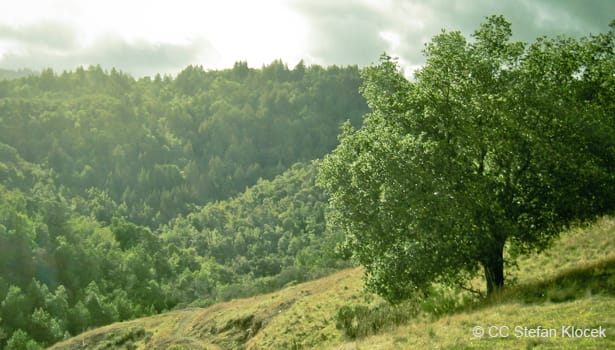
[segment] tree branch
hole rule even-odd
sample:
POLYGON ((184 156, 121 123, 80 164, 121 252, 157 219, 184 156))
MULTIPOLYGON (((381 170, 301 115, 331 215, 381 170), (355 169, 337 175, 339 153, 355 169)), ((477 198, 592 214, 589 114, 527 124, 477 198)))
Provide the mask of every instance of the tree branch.
POLYGON ((470 292, 477 295, 479 298, 483 298, 485 297, 482 291, 478 290, 468 287, 461 283, 458 283, 458 287, 463 290, 470 292))

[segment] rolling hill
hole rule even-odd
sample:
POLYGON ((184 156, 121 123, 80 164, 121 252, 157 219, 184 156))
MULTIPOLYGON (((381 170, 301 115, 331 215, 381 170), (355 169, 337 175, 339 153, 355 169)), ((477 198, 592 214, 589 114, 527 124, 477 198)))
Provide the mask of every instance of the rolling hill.
POLYGON ((503 292, 487 299, 471 298, 468 292, 449 290, 416 303, 390 306, 377 297, 362 291, 361 268, 346 269, 319 280, 289 286, 277 292, 217 304, 207 308, 178 310, 159 315, 111 325, 84 333, 53 346, 52 350, 89 349, 379 349, 405 349, 426 348, 464 349, 468 348, 503 349, 533 348, 604 349, 615 347, 615 272, 615 218, 606 217, 587 227, 572 229, 564 234, 548 249, 541 254, 520 259, 517 267, 509 267, 507 278, 510 284, 503 292), (585 329, 604 329, 595 337, 568 337, 569 326, 585 329), (492 325, 504 330, 500 337, 474 336, 473 332, 478 325, 487 331, 492 325), (351 305, 365 313, 356 313, 345 326, 339 311, 351 305), (542 337, 531 332, 538 329, 556 329, 556 336, 542 337), (352 334, 349 329, 361 330, 352 334))

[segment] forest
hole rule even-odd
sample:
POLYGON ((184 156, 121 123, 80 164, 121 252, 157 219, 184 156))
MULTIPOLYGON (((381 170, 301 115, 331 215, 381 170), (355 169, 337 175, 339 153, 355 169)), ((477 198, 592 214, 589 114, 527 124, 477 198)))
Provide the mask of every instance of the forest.
POLYGON ((368 107, 359 92, 361 81, 358 68, 298 64, 291 69, 279 59, 256 70, 244 62, 236 62, 232 69, 206 70, 199 66, 189 66, 176 76, 135 78, 114 69, 107 71, 96 65, 59 73, 47 68, 39 74, 2 71, 0 91, 0 349, 38 349, 94 327, 186 306, 205 306, 221 300, 261 293, 322 275, 347 264, 332 252, 342 237, 324 227, 325 194, 315 186, 318 159, 335 148, 341 123, 347 120, 358 128, 368 107))
MULTIPOLYGON (((95 327, 179 308, 207 306, 219 301, 261 294, 325 275, 352 264, 361 264, 366 297, 373 292, 388 303, 381 316, 407 301, 426 300, 438 285, 484 295, 472 285, 482 272, 487 302, 495 300, 515 282, 506 277, 519 258, 544 251, 564 233, 615 213, 615 20, 608 31, 582 38, 540 37, 530 44, 513 40, 511 23, 502 16, 490 16, 467 38, 459 31, 443 31, 424 46, 425 63, 409 80, 396 58, 383 54, 379 63, 365 68, 298 64, 290 70, 280 59, 255 70, 242 60, 225 70, 207 70, 191 65, 175 76, 133 77, 115 69, 107 71, 96 65, 59 73, 47 68, 39 73, 0 71, 0 349, 40 349, 95 327)), ((365 309, 335 305, 349 329, 366 314, 365 309)))

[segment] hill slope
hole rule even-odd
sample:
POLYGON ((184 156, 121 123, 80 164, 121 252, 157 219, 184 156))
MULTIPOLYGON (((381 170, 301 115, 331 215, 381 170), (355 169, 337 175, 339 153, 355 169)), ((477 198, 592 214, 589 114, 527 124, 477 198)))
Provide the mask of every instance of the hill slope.
POLYGON ((356 269, 348 269, 325 278, 289 287, 281 291, 256 297, 221 303, 205 309, 190 309, 171 312, 155 316, 112 325, 88 332, 62 343, 56 345, 51 349, 81 349, 84 343, 89 348, 104 348, 107 344, 113 348, 133 341, 140 348, 166 348, 173 344, 190 349, 219 349, 236 348, 244 346, 248 348, 292 348, 293 342, 309 345, 333 344, 341 341, 341 335, 335 328, 332 312, 350 300, 359 300, 361 293, 360 271, 356 269))
MULTIPOLYGON (((372 309, 387 308, 378 298, 362 292, 361 269, 348 269, 319 280, 295 285, 274 293, 217 304, 209 308, 182 310, 96 329, 56 345, 51 349, 100 349, 111 348, 164 349, 228 349, 232 348, 263 349, 319 348, 342 349, 411 349, 428 346, 438 348, 568 348, 572 349, 615 348, 615 262, 615 218, 603 218, 589 228, 567 231, 550 249, 539 255, 519 260, 519 269, 513 269, 506 278, 519 283, 490 300, 468 301, 458 304, 445 314, 438 314, 424 304, 419 312, 409 321, 398 324, 386 324, 387 316, 383 317, 377 333, 354 341, 336 327, 336 313, 341 306, 362 305, 372 309), (562 326, 574 326, 582 328, 605 329, 605 338, 574 338, 562 337, 562 326), (553 328, 557 330, 556 337, 516 337, 515 326, 553 328), (472 331, 475 326, 508 326, 510 337, 474 337, 472 331)), ((364 322, 358 318, 353 322, 364 322)))

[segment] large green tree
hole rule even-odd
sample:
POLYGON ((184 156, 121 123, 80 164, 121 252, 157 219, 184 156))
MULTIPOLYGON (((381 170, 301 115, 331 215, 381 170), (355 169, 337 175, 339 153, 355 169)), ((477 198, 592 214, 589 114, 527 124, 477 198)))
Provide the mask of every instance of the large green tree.
POLYGON ((512 255, 542 249, 566 227, 612 211, 615 204, 615 68, 613 31, 583 39, 541 38, 530 45, 511 41, 511 25, 502 16, 492 16, 468 40, 459 32, 441 32, 425 48, 426 63, 411 80, 406 79, 395 60, 383 54, 380 64, 363 70, 363 93, 371 110, 364 118, 364 124, 358 131, 346 124, 340 137, 340 144, 322 163, 318 181, 330 196, 329 223, 346 234, 347 247, 365 268, 367 287, 391 301, 398 301, 427 288, 434 282, 464 284, 482 268, 485 276, 488 295, 504 285, 504 248, 508 244, 512 255))

